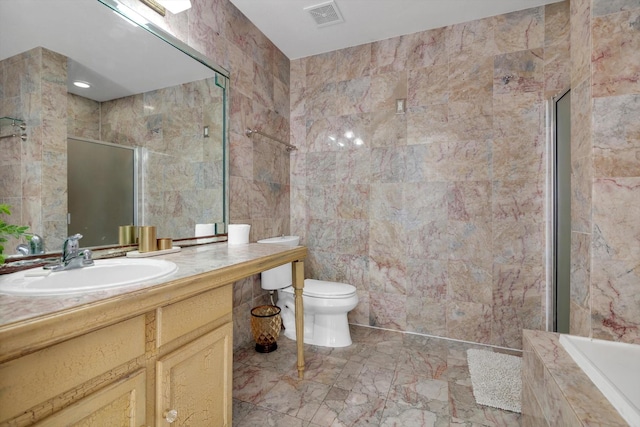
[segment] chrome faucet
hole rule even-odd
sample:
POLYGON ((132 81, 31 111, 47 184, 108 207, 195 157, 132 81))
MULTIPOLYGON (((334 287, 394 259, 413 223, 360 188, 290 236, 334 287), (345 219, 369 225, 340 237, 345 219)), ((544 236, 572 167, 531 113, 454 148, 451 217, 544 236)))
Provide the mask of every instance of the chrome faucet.
POLYGON ((44 254, 44 241, 42 237, 34 233, 26 233, 25 236, 27 238, 28 244, 19 244, 16 248, 17 253, 27 256, 27 255, 44 254))
POLYGON ((80 268, 93 265, 94 263, 91 250, 87 249, 80 251, 79 248, 79 240, 83 237, 80 233, 66 238, 63 245, 61 258, 59 264, 51 266, 46 266, 44 267, 53 271, 61 271, 80 268))
POLYGON ((34 233, 30 233, 30 238, 28 238, 29 246, 29 253, 32 254, 42 254, 45 252, 44 249, 44 241, 42 237, 37 234, 34 233))

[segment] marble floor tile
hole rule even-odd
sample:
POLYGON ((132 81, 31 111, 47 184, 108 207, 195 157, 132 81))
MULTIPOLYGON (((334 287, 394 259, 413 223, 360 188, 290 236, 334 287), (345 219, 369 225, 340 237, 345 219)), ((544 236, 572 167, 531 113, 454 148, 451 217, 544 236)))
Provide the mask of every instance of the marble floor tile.
POLYGON ((311 421, 313 425, 324 426, 332 426, 337 419, 339 414, 345 409, 348 395, 349 396, 350 391, 336 387, 332 387, 325 399, 311 421))
POLYGON ((357 378, 355 383, 351 390, 354 392, 373 396, 377 396, 382 398, 386 398, 390 389, 394 374, 394 370, 384 368, 372 363, 365 363, 357 378))
POLYGON ((420 409, 425 409, 431 412, 443 415, 449 415, 449 386, 446 381, 427 378, 419 376, 402 371, 397 371, 393 383, 392 388, 388 396, 388 400, 401 404, 405 406, 420 409))
POLYGON ((257 406, 268 408, 279 412, 288 414, 307 421, 311 420, 330 390, 331 386, 308 380, 298 380, 287 376, 282 379, 256 402, 257 406))
POLYGON ((308 423, 300 419, 274 411, 257 407, 252 411, 245 415, 243 419, 237 422, 233 419, 233 426, 285 427, 306 427, 308 423))
POLYGON ((270 371, 254 366, 237 364, 239 365, 234 365, 233 380, 233 398, 246 402, 255 403, 260 400, 267 393, 279 382, 281 376, 278 372, 270 371))
MULTIPOLYGON (((333 385, 344 368, 348 361, 344 359, 337 358, 332 356, 326 356, 310 353, 305 353, 305 366, 304 379, 330 385, 333 385)), ((297 370, 289 372, 292 377, 297 378, 298 376, 297 370)))
POLYGON ((358 326, 351 326, 353 346, 335 349, 305 345, 306 367, 304 380, 298 380, 296 368, 296 347, 293 341, 280 337, 277 351, 267 354, 256 353, 252 346, 238 349, 234 352, 233 405, 233 427, 275 426, 330 427, 353 426, 442 427, 521 426, 521 415, 475 404, 466 358, 466 350, 470 348, 487 348, 480 345, 358 326))
POLYGON ((447 365, 446 354, 443 358, 441 354, 433 354, 424 348, 405 347, 398 350, 399 356, 396 370, 405 371, 416 375, 425 376, 435 379, 440 379, 446 376, 447 370, 447 365))
POLYGON ((349 360, 342 371, 338 377, 335 384, 339 388, 351 391, 358 379, 362 370, 364 365, 359 361, 353 361, 349 360))
POLYGON ((388 401, 385 406, 380 426, 389 427, 449 427, 449 416, 445 415, 439 415, 426 409, 421 409, 404 404, 392 401, 388 401))

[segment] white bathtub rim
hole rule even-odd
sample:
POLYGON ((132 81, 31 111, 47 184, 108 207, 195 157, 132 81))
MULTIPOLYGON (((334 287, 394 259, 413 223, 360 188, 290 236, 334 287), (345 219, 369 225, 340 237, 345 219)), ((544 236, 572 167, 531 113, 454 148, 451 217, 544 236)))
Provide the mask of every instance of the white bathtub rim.
POLYGON ((601 340, 571 335, 562 334, 560 337, 560 342, 567 352, 581 369, 585 372, 590 379, 629 425, 635 427, 640 427, 640 408, 615 384, 609 378, 578 346, 575 342, 591 342, 604 343, 608 346, 625 348, 631 346, 640 348, 640 346, 624 343, 601 340))

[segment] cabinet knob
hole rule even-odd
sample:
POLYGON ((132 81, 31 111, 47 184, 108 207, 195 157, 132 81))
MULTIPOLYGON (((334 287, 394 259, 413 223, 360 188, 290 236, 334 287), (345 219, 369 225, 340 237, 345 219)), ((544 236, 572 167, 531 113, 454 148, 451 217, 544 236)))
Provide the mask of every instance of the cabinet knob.
POLYGON ((164 415, 165 420, 169 423, 172 423, 176 421, 178 417, 178 413, 177 410, 173 409, 165 412, 164 415))

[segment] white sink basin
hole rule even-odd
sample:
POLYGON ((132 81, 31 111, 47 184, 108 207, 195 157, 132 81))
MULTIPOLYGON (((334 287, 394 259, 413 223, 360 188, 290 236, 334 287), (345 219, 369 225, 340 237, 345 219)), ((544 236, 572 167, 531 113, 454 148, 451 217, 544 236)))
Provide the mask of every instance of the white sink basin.
POLYGON ((28 295, 32 296, 74 294, 83 293, 126 286, 167 276, 175 272, 178 268, 174 262, 162 260, 118 258, 114 259, 96 260, 95 265, 78 269, 56 272, 51 272, 45 276, 33 276, 40 273, 46 274, 44 269, 33 269, 0 276, 0 293, 15 295, 28 295))

